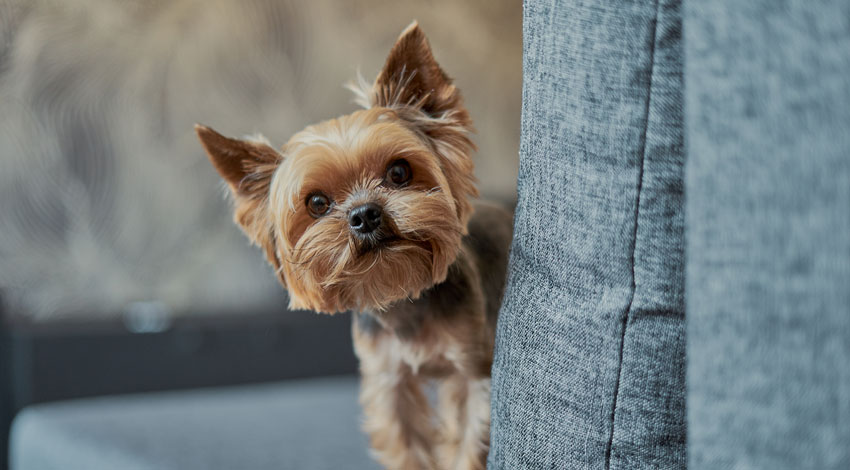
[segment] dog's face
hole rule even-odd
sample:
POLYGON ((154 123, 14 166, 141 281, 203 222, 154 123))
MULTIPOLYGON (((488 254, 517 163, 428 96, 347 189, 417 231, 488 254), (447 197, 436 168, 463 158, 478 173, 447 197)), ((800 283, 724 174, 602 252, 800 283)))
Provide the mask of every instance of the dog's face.
POLYGON ((422 290, 444 280, 459 251, 471 209, 469 198, 477 195, 473 177, 471 123, 459 93, 432 56, 427 40, 415 22, 402 33, 374 84, 358 90, 359 101, 366 109, 309 127, 293 136, 279 153, 264 140, 239 140, 226 138, 203 126, 195 127, 204 148, 235 196, 235 219, 252 241, 264 248, 282 283, 290 291, 291 307, 327 312, 384 308, 397 299, 418 297, 422 290))

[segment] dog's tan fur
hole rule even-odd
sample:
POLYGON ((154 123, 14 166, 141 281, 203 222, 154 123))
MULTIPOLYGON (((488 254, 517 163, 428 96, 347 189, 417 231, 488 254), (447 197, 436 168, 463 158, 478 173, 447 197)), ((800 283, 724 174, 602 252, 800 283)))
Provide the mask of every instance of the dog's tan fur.
POLYGON ((200 125, 196 131, 216 168, 230 186, 235 200, 235 219, 252 241, 262 247, 290 295, 290 307, 326 312, 354 311, 353 337, 362 372, 361 402, 366 416, 365 424, 376 458, 390 469, 484 469, 488 446, 490 373, 496 317, 504 279, 510 231, 510 214, 487 204, 473 207, 471 199, 477 195, 473 177, 471 121, 457 89, 435 61, 425 36, 415 22, 401 34, 373 86, 358 89, 359 100, 367 109, 311 126, 293 136, 279 153, 262 140, 232 140, 200 125), (352 209, 367 203, 379 206, 382 211, 378 242, 354 235, 349 222, 352 209), (412 178, 402 186, 387 181, 387 168, 403 159, 410 167, 412 178), (327 197, 331 206, 324 215, 311 214, 305 201, 318 192, 327 197), (439 381, 439 409, 434 413, 421 387, 431 378, 439 381))

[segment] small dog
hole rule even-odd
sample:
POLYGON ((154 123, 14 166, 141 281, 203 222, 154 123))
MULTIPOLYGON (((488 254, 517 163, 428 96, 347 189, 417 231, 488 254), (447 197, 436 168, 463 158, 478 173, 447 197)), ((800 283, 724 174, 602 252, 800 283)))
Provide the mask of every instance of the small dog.
POLYGON ((353 311, 353 336, 362 376, 360 398, 375 457, 390 469, 484 469, 488 450, 490 377, 496 320, 502 294, 512 227, 510 213, 495 206, 470 202, 477 194, 472 163, 471 120, 459 92, 434 59, 426 37, 415 22, 402 32, 373 86, 360 81, 359 102, 367 109, 314 125, 294 135, 279 153, 263 138, 240 140, 227 138, 204 126, 195 126, 203 147, 235 197, 235 220, 252 241, 264 249, 282 284, 290 291, 290 308, 329 312, 353 311), (435 417, 422 386, 436 378, 440 411, 435 417))

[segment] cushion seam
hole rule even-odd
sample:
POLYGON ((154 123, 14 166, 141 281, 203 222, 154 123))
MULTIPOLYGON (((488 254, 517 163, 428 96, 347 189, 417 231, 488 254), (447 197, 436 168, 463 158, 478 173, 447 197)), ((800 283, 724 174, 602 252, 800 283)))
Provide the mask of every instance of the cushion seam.
POLYGON ((630 298, 621 321, 622 325, 618 355, 617 374, 612 402, 610 417, 611 424, 609 437, 606 448, 604 469, 610 470, 611 459, 614 436, 616 411, 622 373, 623 359, 626 331, 635 296, 636 287, 635 276, 635 254, 637 242, 638 225, 640 213, 640 204, 644 173, 644 169, 647 140, 647 133, 649 125, 649 115, 652 96, 653 79, 655 70, 655 60, 656 36, 658 25, 658 0, 654 1, 655 11, 651 32, 650 43, 649 72, 649 83, 644 113, 644 128, 641 136, 642 144, 640 148, 634 216, 634 223, 630 261, 631 273, 630 298))

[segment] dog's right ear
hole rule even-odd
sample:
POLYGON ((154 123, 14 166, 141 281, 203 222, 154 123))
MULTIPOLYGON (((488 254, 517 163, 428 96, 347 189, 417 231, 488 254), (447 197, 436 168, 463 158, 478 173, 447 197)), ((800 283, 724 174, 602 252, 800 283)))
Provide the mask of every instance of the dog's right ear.
POLYGON ((200 141, 213 165, 222 177, 226 181, 236 197, 243 197, 254 198, 267 196, 268 185, 274 171, 282 159, 281 155, 264 140, 243 140, 228 138, 208 127, 196 124, 195 129, 200 141))
POLYGON ((251 241, 264 249, 270 262, 276 269, 280 267, 280 261, 276 252, 276 245, 271 218, 268 213, 269 189, 274 172, 283 159, 282 155, 271 147, 265 139, 243 140, 228 138, 205 126, 196 124, 195 129, 200 141, 213 165, 228 185, 235 199, 234 220, 240 226, 251 241))

